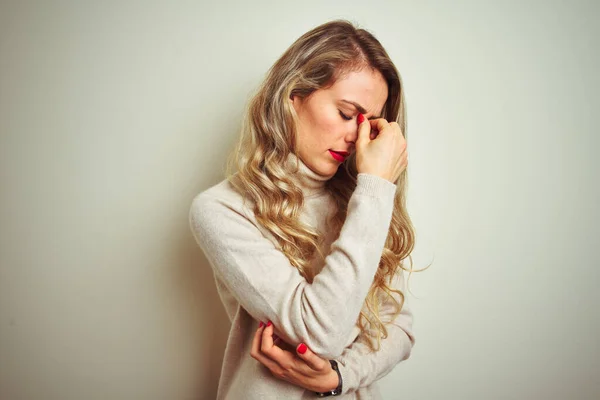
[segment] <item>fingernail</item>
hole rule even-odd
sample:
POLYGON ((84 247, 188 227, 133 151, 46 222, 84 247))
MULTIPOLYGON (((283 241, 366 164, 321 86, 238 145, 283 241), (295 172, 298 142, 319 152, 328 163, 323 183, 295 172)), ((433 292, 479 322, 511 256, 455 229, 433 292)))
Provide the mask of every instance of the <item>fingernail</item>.
POLYGON ((259 328, 262 328, 264 325, 265 324, 261 321, 259 325, 259 328))
POLYGON ((360 112, 357 118, 358 124, 362 124, 360 123, 364 122, 365 118, 363 114, 361 113, 360 112))
POLYGON ((304 354, 306 352, 307 348, 307 346, 303 343, 302 343, 297 347, 297 351, 301 354, 304 354))
POLYGON ((273 323, 269 320, 267 324, 267 326, 271 326, 272 324, 273 323))

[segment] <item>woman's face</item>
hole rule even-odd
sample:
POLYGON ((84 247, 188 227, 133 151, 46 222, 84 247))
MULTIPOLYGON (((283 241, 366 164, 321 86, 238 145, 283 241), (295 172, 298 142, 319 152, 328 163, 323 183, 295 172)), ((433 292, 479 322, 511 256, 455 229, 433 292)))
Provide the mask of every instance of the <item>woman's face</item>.
POLYGON ((359 71, 349 73, 337 80, 330 88, 317 90, 305 99, 295 96, 291 100, 298 116, 297 137, 297 156, 314 172, 323 176, 333 176, 343 161, 335 152, 351 154, 355 151, 355 143, 358 131, 357 117, 360 112, 367 118, 376 118, 381 115, 388 95, 388 86, 381 72, 366 68, 359 71))

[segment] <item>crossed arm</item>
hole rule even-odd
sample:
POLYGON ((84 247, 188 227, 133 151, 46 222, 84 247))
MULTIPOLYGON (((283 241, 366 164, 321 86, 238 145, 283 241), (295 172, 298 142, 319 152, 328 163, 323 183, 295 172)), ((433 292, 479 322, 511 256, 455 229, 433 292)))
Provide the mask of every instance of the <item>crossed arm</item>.
POLYGON ((227 192, 205 192, 194 199, 190 212, 190 226, 198 243, 203 250, 215 273, 241 306, 257 321, 272 321, 285 341, 292 344, 304 343, 322 357, 331 359, 341 355, 354 326, 375 275, 387 237, 393 210, 396 185, 382 178, 372 175, 358 174, 356 187, 349 201, 346 219, 324 262, 324 267, 310 284, 290 262, 283 252, 260 231, 253 215, 249 215, 240 195, 227 192))
MULTIPOLYGON (((398 332, 392 325, 388 325, 389 335, 386 347, 373 354, 368 353, 368 347, 358 339, 346 350, 345 344, 353 329, 377 269, 386 239, 393 209, 396 185, 382 178, 366 174, 358 174, 356 188, 348 204, 348 211, 345 222, 325 261, 324 267, 311 283, 306 281, 277 247, 263 235, 253 217, 247 213, 239 196, 228 192, 207 192, 196 197, 190 210, 190 228, 218 277, 241 306, 256 320, 273 322, 285 343, 304 344, 324 359, 338 359, 343 374, 345 391, 364 386, 388 373, 396 359, 404 357, 412 345, 409 326, 412 318, 407 319, 398 332)), ((381 312, 386 313, 385 304, 381 312)))
MULTIPOLYGON (((346 347, 341 355, 336 358, 343 381, 342 394, 355 391, 369 385, 385 376, 400 362, 409 358, 415 339, 412 329, 413 315, 406 298, 400 313, 391 321, 396 308, 392 300, 387 297, 380 309, 380 319, 386 322, 387 337, 382 338, 378 351, 372 352, 366 343, 368 339, 365 333, 361 332, 350 346, 346 347)), ((328 361, 300 344, 295 352, 292 347, 281 341, 277 336, 273 339, 273 327, 261 325, 255 335, 251 353, 253 357, 267 367, 278 378, 312 391, 326 391, 336 389, 338 382, 337 374, 332 370, 328 361)), ((398 289, 405 293, 403 274, 398 274, 392 284, 392 288, 398 289)), ((393 293, 394 297, 400 299, 397 294, 393 293)))

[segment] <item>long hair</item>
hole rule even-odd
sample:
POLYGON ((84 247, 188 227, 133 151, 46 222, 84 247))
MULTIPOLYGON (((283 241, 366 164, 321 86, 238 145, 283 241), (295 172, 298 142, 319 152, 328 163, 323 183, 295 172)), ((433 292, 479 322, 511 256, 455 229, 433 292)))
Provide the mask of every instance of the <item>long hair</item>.
MULTIPOLYGON (((347 20, 336 20, 318 26, 298 38, 270 68, 264 81, 249 103, 238 144, 228 159, 227 178, 237 190, 252 201, 257 222, 272 234, 291 263, 309 283, 313 281, 316 272, 311 269, 311 259, 316 256, 325 259, 320 249, 320 234, 312 227, 302 223, 299 218, 304 202, 303 193, 291 178, 295 172, 286 162, 290 153, 296 153, 297 116, 289 99, 294 95, 305 98, 317 90, 329 87, 348 72, 369 68, 379 71, 387 82, 389 94, 381 117, 397 122, 407 139, 404 92, 400 75, 384 48, 372 34, 363 29, 357 29, 347 20)), ((393 299, 396 305, 396 315, 400 313, 404 302, 404 292, 390 288, 391 280, 403 269, 413 273, 411 253, 414 246, 414 229, 406 209, 406 196, 407 170, 398 179, 390 228, 376 274, 357 322, 360 329, 370 339, 375 337, 379 348, 381 338, 387 337, 387 329, 379 314, 380 303, 387 297, 393 299), (410 267, 404 266, 404 259, 410 258, 410 267), (401 296, 399 301, 393 296, 392 291, 401 296)), ((337 206, 337 211, 328 220, 337 237, 345 220, 349 200, 356 186, 357 176, 355 153, 344 161, 332 178, 326 182, 326 188, 337 206)), ((370 350, 375 350, 373 343, 367 340, 370 350)))

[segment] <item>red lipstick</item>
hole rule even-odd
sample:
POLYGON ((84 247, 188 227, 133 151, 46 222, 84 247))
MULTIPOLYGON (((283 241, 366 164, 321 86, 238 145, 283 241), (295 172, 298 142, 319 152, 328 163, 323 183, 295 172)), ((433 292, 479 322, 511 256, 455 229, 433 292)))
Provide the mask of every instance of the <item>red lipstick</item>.
POLYGON ((345 159, 349 154, 350 153, 344 152, 338 152, 331 150, 329 150, 329 151, 333 158, 337 160, 339 162, 343 162, 345 159))

